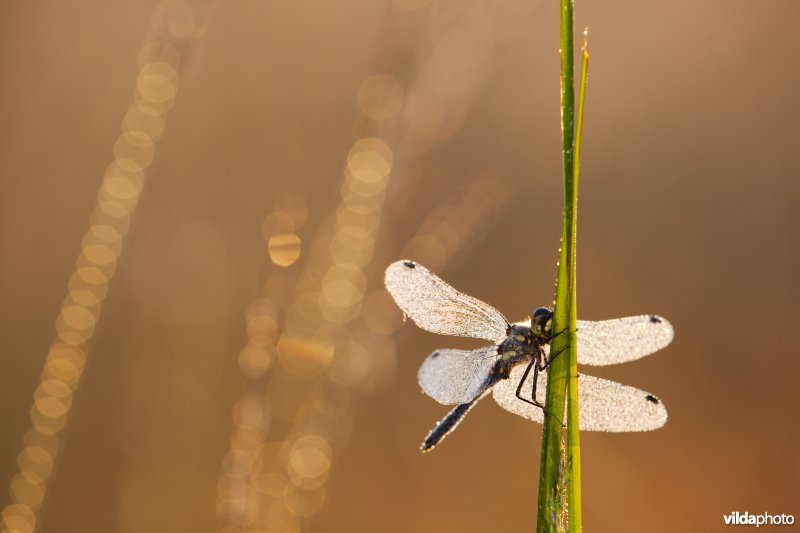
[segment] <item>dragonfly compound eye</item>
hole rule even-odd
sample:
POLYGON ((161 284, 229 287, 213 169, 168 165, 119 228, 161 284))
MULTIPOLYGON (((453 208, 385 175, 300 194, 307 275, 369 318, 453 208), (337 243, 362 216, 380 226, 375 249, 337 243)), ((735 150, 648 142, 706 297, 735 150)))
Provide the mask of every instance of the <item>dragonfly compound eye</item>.
POLYGON ((531 318, 531 329, 537 334, 550 335, 552 327, 552 312, 549 308, 541 307, 533 311, 531 318))

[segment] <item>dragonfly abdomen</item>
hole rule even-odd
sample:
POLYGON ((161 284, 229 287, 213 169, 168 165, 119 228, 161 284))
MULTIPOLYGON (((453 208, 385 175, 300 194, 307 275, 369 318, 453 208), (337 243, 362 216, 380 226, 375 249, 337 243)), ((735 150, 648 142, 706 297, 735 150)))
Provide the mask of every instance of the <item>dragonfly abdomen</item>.
POLYGON ((475 404, 481 396, 467 403, 459 404, 448 413, 443 419, 438 422, 425 439, 420 448, 423 453, 430 451, 437 445, 452 431, 453 431, 475 404))

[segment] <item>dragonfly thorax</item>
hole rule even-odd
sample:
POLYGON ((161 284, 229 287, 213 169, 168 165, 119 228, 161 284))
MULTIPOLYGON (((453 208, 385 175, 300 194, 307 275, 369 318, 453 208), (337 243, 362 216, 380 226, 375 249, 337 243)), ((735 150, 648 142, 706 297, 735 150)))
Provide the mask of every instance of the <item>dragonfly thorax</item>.
POLYGON ((519 363, 530 361, 538 352, 543 343, 541 339, 535 335, 531 328, 517 325, 514 325, 509 328, 507 338, 499 345, 497 350, 506 366, 509 368, 519 363))

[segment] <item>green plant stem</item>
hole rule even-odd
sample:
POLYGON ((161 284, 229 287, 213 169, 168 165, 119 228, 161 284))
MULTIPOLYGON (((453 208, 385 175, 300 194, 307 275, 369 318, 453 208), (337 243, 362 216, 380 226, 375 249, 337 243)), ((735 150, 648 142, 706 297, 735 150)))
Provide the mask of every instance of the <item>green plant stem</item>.
POLYGON ((577 227, 577 212, 578 200, 577 195, 580 170, 582 130, 588 68, 587 31, 585 31, 583 40, 580 85, 577 116, 577 125, 575 135, 575 152, 573 177, 572 202, 574 208, 572 212, 572 245, 569 270, 570 289, 569 294, 569 334, 570 338, 569 359, 569 378, 567 390, 567 480, 569 533, 580 533, 582 529, 581 467, 579 423, 577 349, 577 309, 576 296, 577 292, 576 273, 575 234, 577 227))
MULTIPOLYGON (((569 335, 556 335, 551 343, 550 354, 556 354, 572 345, 575 350, 574 328, 570 328, 571 317, 570 304, 570 281, 574 279, 574 254, 577 187, 574 178, 574 63, 573 29, 574 21, 572 0, 560 0, 561 105, 563 171, 565 189, 561 240, 555 298, 553 332, 570 331, 569 335)), ((555 359, 549 367, 543 434, 538 500, 537 533, 547 533, 563 529, 564 520, 567 502, 563 496, 564 486, 564 444, 562 440, 562 425, 564 418, 568 371, 570 367, 570 356, 555 359)))

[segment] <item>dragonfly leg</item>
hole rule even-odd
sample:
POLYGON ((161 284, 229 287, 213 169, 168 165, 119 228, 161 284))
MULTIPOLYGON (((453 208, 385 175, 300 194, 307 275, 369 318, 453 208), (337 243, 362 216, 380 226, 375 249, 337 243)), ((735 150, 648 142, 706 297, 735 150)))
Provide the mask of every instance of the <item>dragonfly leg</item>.
POLYGON ((565 328, 560 331, 550 336, 549 341, 559 336, 568 331, 568 328, 565 328))
POLYGON ((532 360, 527 366, 519 382, 516 392, 516 397, 525 402, 543 409, 544 411, 544 406, 536 400, 536 392, 537 378, 539 369, 536 360, 532 360), (532 399, 525 398, 521 394, 521 390, 531 370, 532 367, 533 369, 532 399))
POLYGON ((516 397, 525 402, 540 408, 546 413, 544 405, 537 400, 536 397, 539 371, 545 370, 556 357, 569 348, 567 345, 549 358, 545 358, 543 351, 539 352, 538 357, 535 357, 527 366, 520 380, 516 390, 516 397), (530 372, 533 368, 531 399, 526 398, 521 395, 521 390, 530 372))
POLYGON ((535 406, 539 407, 546 413, 544 406, 536 399, 536 395, 538 380, 538 372, 545 370, 554 361, 556 357, 569 348, 569 346, 566 346, 549 358, 545 358, 543 350, 539 352, 539 356, 532 361, 527 368, 518 386, 516 396, 520 399, 535 406), (522 386, 529 373, 532 365, 533 367, 533 375, 531 400, 522 397, 520 394, 522 386))
MULTIPOLYGON (((548 358, 544 356, 544 352, 540 350, 539 361, 539 370, 543 370, 547 368, 552 360, 558 355, 567 348, 564 348, 558 352, 548 359, 548 358), (544 363, 541 362, 543 359, 544 363)), ((568 328, 565 328, 551 336, 549 342, 553 339, 559 336, 568 331, 568 328)))
POLYGON ((539 370, 544 370, 554 361, 556 357, 569 348, 569 344, 561 349, 553 355, 548 358, 544 357, 543 351, 540 360, 540 361, 537 365, 539 370), (543 364, 541 361, 544 361, 543 364))

